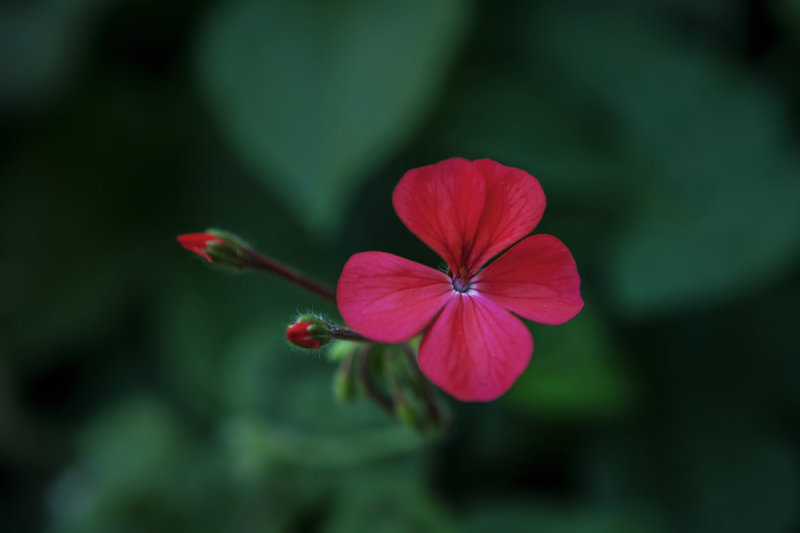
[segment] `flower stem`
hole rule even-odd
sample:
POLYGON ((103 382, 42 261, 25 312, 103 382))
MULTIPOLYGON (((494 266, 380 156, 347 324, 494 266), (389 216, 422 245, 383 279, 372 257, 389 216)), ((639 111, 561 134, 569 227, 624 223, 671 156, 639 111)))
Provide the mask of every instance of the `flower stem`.
POLYGON ((392 368, 392 361, 394 353, 386 351, 388 352, 384 352, 385 366, 385 370, 392 393, 395 405, 405 402, 405 398, 394 372, 392 368))
POLYGON ((265 257, 253 250, 249 250, 248 265, 263 272, 275 275, 284 279, 304 289, 336 304, 336 294, 333 289, 315 280, 292 269, 271 259, 265 257))
POLYGON ((419 368, 416 358, 412 349, 408 343, 400 343, 399 346, 406 355, 409 365, 416 376, 422 390, 423 399, 425 404, 427 413, 430 420, 437 424, 441 422, 442 418, 438 403, 428 381, 419 368))
POLYGON ((331 326, 330 331, 331 337, 337 339, 351 341, 367 341, 367 339, 354 331, 350 330, 350 329, 331 326))
POLYGON ((361 349, 358 356, 358 371, 366 393, 373 401, 391 417, 394 417, 394 407, 391 399, 385 396, 377 387, 372 378, 369 368, 369 356, 373 345, 367 342, 361 349))

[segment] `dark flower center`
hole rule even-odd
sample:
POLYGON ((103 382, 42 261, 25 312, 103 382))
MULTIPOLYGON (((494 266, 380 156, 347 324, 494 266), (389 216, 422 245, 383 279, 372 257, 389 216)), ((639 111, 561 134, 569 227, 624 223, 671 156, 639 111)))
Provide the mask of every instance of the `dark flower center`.
POLYGON ((470 290, 471 286, 471 281, 469 278, 465 268, 462 267, 456 275, 452 276, 452 286, 457 292, 466 293, 470 290))

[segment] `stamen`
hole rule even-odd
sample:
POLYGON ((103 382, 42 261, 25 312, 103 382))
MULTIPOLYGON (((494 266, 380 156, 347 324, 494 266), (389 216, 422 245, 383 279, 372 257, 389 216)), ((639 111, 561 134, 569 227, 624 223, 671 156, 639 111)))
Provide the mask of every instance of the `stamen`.
POLYGON ((455 291, 462 293, 467 293, 471 288, 471 281, 468 276, 466 269, 463 266, 459 271, 458 275, 452 278, 452 285, 455 291))

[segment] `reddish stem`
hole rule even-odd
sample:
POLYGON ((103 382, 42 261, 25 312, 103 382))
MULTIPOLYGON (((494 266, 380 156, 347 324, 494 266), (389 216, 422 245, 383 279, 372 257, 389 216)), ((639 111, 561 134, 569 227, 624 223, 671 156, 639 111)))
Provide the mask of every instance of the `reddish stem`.
POLYGON ((257 252, 250 250, 249 263, 252 267, 267 273, 275 275, 284 279, 302 288, 336 304, 336 294, 333 289, 317 281, 294 270, 273 260, 260 255, 257 252))

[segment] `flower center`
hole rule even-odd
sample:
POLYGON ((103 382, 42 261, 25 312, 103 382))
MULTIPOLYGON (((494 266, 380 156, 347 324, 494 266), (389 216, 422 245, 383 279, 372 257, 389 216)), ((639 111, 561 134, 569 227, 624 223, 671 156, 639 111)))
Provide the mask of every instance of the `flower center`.
POLYGON ((471 281, 468 276, 466 269, 462 267, 457 274, 452 276, 452 285, 454 290, 461 293, 466 293, 470 290, 471 286, 471 281))

